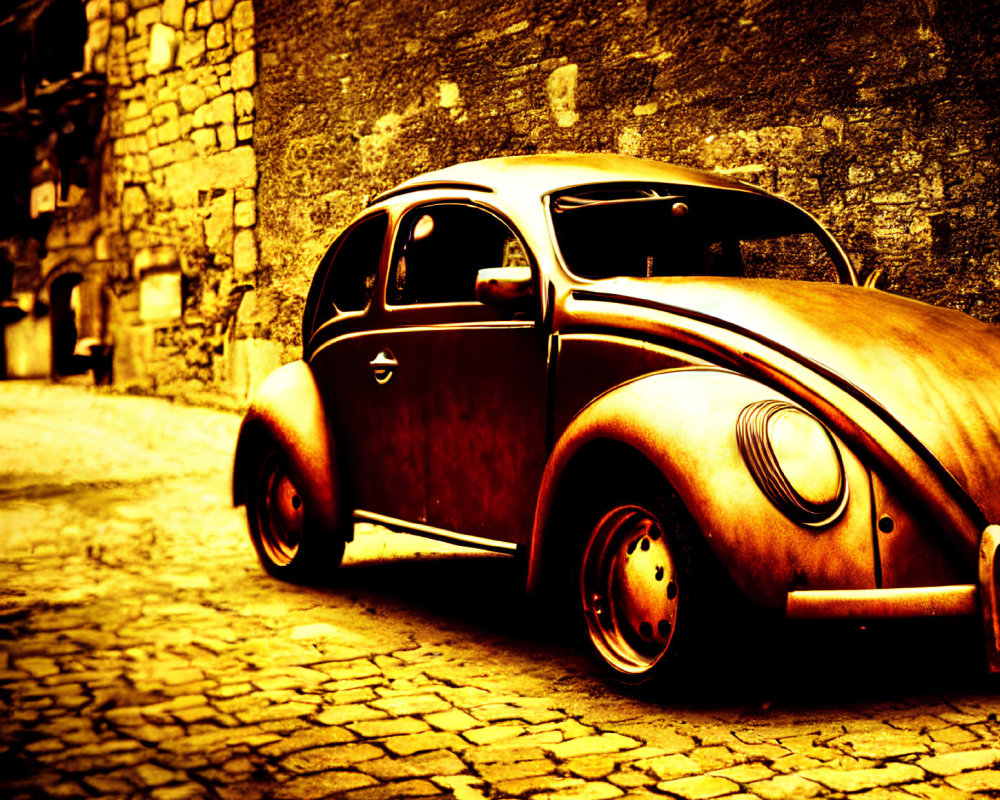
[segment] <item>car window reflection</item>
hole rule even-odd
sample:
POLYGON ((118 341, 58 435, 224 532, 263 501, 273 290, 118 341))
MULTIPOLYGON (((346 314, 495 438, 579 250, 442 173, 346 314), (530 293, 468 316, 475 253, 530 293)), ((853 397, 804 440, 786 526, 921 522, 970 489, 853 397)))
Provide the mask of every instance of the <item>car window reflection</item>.
POLYGON ((667 186, 593 190, 579 189, 554 197, 550 206, 556 241, 566 266, 577 276, 589 279, 616 277, 711 276, 837 281, 837 268, 808 215, 771 197, 688 187, 680 195, 667 186))
POLYGON ((529 265, 528 258, 519 240, 505 223, 491 213, 476 207, 449 203, 418 208, 406 216, 400 226, 395 250, 396 254, 388 284, 387 297, 389 304, 400 305, 428 303, 475 302, 476 276, 480 269, 529 265))

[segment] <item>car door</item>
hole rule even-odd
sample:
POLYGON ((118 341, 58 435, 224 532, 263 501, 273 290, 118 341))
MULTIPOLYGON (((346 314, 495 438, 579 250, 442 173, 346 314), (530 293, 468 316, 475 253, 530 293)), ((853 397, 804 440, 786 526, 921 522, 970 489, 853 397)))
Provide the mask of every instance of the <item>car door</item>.
POLYGON ((482 304, 475 299, 475 280, 479 269, 531 265, 521 238, 494 211, 459 201, 421 205, 405 213, 398 227, 387 280, 386 318, 392 321, 393 351, 398 361, 398 373, 413 380, 424 425, 427 521, 432 526, 461 534, 509 543, 525 544, 529 541, 536 497, 545 460, 546 382, 547 336, 537 320, 538 313, 505 311, 482 304))
POLYGON ((392 332, 383 330, 377 307, 372 309, 374 290, 388 232, 388 216, 383 212, 360 220, 333 244, 317 275, 316 325, 306 354, 322 391, 341 474, 346 477, 348 500, 352 506, 395 518, 421 522, 426 520, 424 424, 418 398, 417 375, 409 370, 394 371, 392 332))

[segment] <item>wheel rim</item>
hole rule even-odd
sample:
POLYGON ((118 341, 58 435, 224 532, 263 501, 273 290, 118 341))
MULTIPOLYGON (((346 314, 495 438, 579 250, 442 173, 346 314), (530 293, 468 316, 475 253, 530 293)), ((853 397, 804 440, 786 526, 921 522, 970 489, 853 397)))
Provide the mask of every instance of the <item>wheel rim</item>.
POLYGON ((294 560, 300 549, 303 529, 304 505, 300 494, 293 483, 277 454, 272 453, 263 461, 258 477, 258 489, 256 507, 258 535, 263 552, 270 561, 277 566, 287 566, 294 560))
POLYGON ((637 506, 621 506, 614 509, 601 518, 592 531, 584 554, 580 578, 581 599, 590 639, 597 651, 611 667, 623 673, 638 675, 650 670, 668 650, 676 628, 678 597, 677 572, 669 543, 656 516, 637 506))

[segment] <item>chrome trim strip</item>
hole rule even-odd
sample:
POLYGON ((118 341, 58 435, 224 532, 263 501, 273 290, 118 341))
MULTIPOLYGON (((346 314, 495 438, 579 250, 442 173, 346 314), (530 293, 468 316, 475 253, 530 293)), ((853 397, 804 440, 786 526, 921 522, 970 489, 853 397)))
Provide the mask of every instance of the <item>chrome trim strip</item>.
POLYGON ((790 619, 852 620, 857 619, 893 619, 976 615, 979 611, 979 588, 976 584, 941 586, 843 590, 814 590, 792 591, 787 594, 786 616, 790 619))
POLYGON ((509 555, 514 555, 518 549, 516 544, 469 535, 417 523, 408 522, 388 516, 355 508, 353 514, 354 520, 376 524, 398 532, 412 534, 453 544, 509 555))
POLYGON ((520 329, 536 327, 536 323, 531 320, 492 320, 490 321, 476 321, 445 323, 438 325, 423 324, 410 326, 402 325, 395 327, 373 329, 349 332, 326 340, 315 346, 308 358, 309 362, 323 349, 341 341, 379 334, 417 333, 421 332, 453 330, 488 329, 520 329))

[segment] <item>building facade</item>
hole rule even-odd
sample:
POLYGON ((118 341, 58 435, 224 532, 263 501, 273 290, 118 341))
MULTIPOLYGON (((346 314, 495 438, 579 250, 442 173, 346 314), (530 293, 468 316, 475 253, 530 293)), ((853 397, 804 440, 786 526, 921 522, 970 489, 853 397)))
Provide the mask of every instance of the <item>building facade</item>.
POLYGON ((4 300, 7 374, 67 373, 105 360, 112 381, 141 390, 243 403, 269 370, 297 356, 300 314, 315 263, 365 198, 415 173, 474 158, 562 150, 620 152, 726 172, 784 195, 816 214, 841 240, 863 274, 882 268, 881 287, 1000 322, 1000 7, 984 1, 888 0, 854 6, 819 0, 808 9, 791 2, 669 4, 628 0, 514 2, 499 6, 473 0, 442 0, 435 5, 329 0, 32 0, 0 27, 0 35, 43 42, 46 14, 77 20, 79 59, 62 67, 69 77, 49 79, 23 69, 21 97, 9 91, 0 139, 19 142, 20 184, 3 189, 22 210, 19 229, 4 231, 9 289, 4 300), (84 110, 64 111, 75 96, 84 110))

